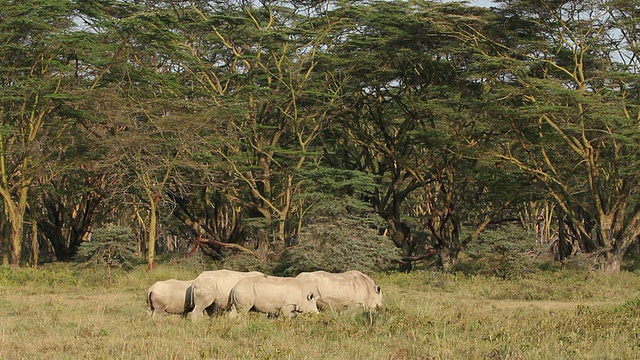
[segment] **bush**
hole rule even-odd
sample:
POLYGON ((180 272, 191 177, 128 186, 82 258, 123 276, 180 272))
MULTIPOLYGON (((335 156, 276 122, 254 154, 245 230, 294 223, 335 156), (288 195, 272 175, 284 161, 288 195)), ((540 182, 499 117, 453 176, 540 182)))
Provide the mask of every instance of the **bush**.
POLYGON ((302 236, 300 245, 285 252, 275 271, 284 275, 293 275, 305 271, 325 270, 331 272, 342 272, 350 270, 359 270, 365 272, 378 271, 388 269, 400 260, 400 255, 390 239, 367 231, 355 231, 351 229, 352 234, 346 235, 340 227, 328 225, 308 227, 306 235, 302 236))
POLYGON ((237 253, 239 254, 229 255, 222 260, 215 263, 214 269, 227 269, 239 271, 258 271, 267 274, 271 274, 272 272, 273 263, 266 260, 257 259, 255 256, 244 253, 237 253))
POLYGON ((137 245, 132 230, 129 228, 112 225, 94 230, 90 241, 83 242, 78 251, 74 260, 77 265, 81 267, 105 267, 108 282, 111 283, 111 269, 116 268, 126 270, 131 270, 138 261, 135 254, 137 245))
POLYGON ((7 286, 23 285, 34 286, 56 286, 60 285, 73 286, 77 286, 78 282, 74 275, 73 271, 69 268, 67 263, 49 263, 41 266, 39 270, 31 268, 16 268, 0 266, 0 287, 7 286))
POLYGON ((494 276, 505 279, 525 278, 540 271, 533 260, 534 255, 538 253, 543 245, 537 244, 534 232, 517 225, 510 224, 483 231, 474 242, 470 243, 466 252, 466 258, 458 264, 456 270, 471 274, 494 276))

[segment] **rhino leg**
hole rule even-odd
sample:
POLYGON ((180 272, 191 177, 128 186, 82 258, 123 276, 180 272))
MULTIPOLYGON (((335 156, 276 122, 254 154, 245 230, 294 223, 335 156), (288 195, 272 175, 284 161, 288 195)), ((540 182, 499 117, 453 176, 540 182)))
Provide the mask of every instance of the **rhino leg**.
POLYGON ((215 314, 220 312, 214 304, 211 305, 204 309, 211 318, 214 314, 215 314))
POLYGON ((290 319, 296 316, 296 306, 294 305, 285 305, 280 309, 279 314, 279 315, 283 315, 282 316, 290 319))
POLYGON ((237 309, 235 306, 232 306, 229 311, 228 313, 228 317, 231 319, 234 319, 242 315, 237 309))
POLYGON ((228 314, 229 318, 233 319, 238 318, 246 318, 251 310, 253 306, 253 305, 240 304, 236 305, 234 304, 229 307, 228 314))
POLYGON ((190 314, 191 314, 191 320, 193 321, 197 321, 201 319, 203 314, 204 309, 200 307, 197 305, 195 305, 193 309, 190 314))
POLYGON ((200 299, 197 295, 194 299, 193 310, 191 313, 191 319, 194 321, 200 320, 203 316, 203 312, 206 311, 209 316, 211 316, 211 309, 215 309, 213 304, 214 300, 206 297, 200 297, 200 299))

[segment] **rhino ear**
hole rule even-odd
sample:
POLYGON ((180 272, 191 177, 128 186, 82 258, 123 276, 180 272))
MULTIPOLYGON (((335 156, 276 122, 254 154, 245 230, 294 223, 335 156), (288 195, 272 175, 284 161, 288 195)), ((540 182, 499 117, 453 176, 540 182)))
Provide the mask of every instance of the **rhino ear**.
POLYGON ((309 301, 313 300, 314 296, 314 295, 311 291, 307 296, 307 300, 309 301))
POLYGON ((377 285, 374 287, 375 292, 379 294, 381 293, 381 287, 377 285))

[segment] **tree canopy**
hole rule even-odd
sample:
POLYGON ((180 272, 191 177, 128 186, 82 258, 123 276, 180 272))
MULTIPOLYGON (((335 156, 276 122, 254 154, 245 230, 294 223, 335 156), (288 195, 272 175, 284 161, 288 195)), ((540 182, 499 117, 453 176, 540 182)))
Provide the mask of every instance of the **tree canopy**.
POLYGON ((59 261, 70 261, 94 228, 110 223, 133 228, 152 270, 158 238, 168 233, 188 239, 205 238, 201 250, 217 259, 230 247, 251 254, 258 261, 280 258, 303 259, 305 252, 351 252, 357 257, 376 256, 361 249, 390 246, 401 253, 383 255, 410 271, 415 261, 437 254, 444 270, 453 270, 459 255, 485 228, 507 223, 531 227, 537 216, 525 217, 542 203, 553 203, 553 212, 544 214, 562 242, 575 242, 581 250, 598 255, 602 270, 619 271, 622 258, 640 233, 638 159, 640 109, 638 85, 638 3, 626 1, 500 1, 491 9, 460 3, 421 1, 153 1, 0 0, 0 183, 4 262, 19 266, 27 256, 26 232, 34 232, 59 261))

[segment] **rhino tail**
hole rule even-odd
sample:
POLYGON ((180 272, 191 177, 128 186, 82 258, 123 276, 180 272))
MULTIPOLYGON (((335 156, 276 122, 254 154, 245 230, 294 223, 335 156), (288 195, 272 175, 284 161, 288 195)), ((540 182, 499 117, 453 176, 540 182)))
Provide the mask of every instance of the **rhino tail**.
POLYGON ((236 303, 235 298, 236 298, 236 294, 233 287, 229 293, 229 295, 227 298, 227 305, 228 309, 232 309, 235 308, 234 304, 236 303))
POLYGON ((146 296, 147 308, 147 313, 151 315, 153 318, 154 312, 153 304, 151 300, 152 292, 150 288, 147 292, 146 296))
POLYGON ((185 293, 185 294, 184 310, 181 316, 186 318, 187 314, 193 311, 195 307, 195 302, 193 288, 193 282, 187 289, 185 293))

